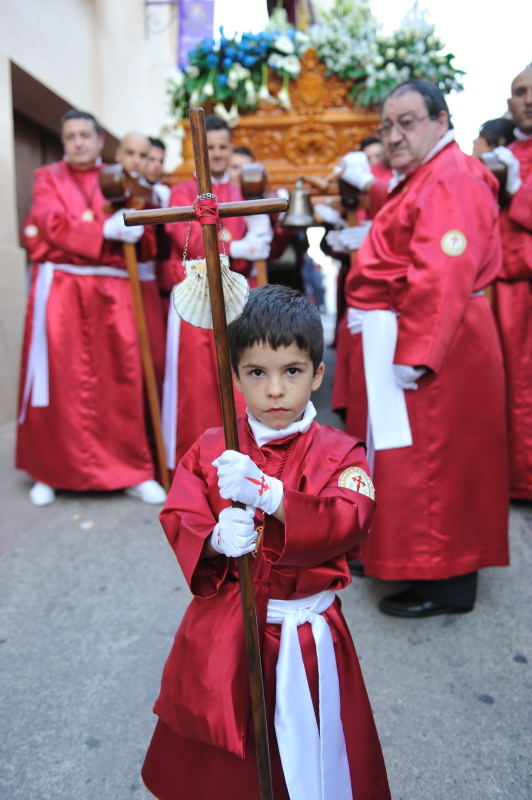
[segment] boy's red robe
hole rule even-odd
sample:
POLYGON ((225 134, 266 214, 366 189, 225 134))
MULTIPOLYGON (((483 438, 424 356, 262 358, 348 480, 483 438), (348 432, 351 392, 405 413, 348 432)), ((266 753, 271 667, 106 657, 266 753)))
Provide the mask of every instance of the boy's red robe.
MULTIPOLYGON (((50 394, 48 407, 28 407, 24 422, 18 425, 16 466, 27 471, 33 478, 55 487, 73 490, 112 490, 137 484, 155 475, 145 430, 145 413, 140 352, 134 319, 132 297, 120 243, 104 240, 102 229, 107 215, 101 210, 105 202, 100 190, 97 167, 85 172, 76 171, 62 161, 36 169, 31 211, 25 225, 25 246, 34 265, 25 325, 20 390, 24 385, 33 319, 35 284, 38 265, 46 261, 87 267, 104 265, 124 270, 124 278, 99 275, 76 275, 58 271, 54 273, 48 301, 46 322, 47 326, 50 394), (93 220, 86 219, 88 209, 92 212, 93 220)), ((154 236, 148 231, 140 242, 139 261, 154 257, 154 236)), ((155 281, 151 281, 153 302, 159 303, 155 281)))
MULTIPOLYGON (((254 743, 250 725, 249 693, 236 559, 200 559, 201 550, 227 501, 220 499, 213 459, 225 449, 222 430, 208 430, 183 458, 177 470, 161 521, 194 597, 179 628, 163 674, 161 692, 153 710, 161 717, 142 772, 149 789, 164 800, 190 797, 231 799, 238 795, 253 800, 258 797, 254 743)), ((239 419, 240 447, 269 475, 281 474, 285 490, 285 526, 267 515, 262 548, 253 564, 272 758, 275 800, 288 798, 276 745, 273 721, 275 698, 275 668, 279 646, 280 626, 264 623, 268 598, 299 599, 327 589, 340 590, 351 582, 347 561, 366 532, 375 505, 371 497, 338 485, 339 478, 350 466, 368 472, 362 444, 337 430, 313 423, 308 432, 266 445, 259 451, 251 436, 247 420, 239 419)), ((359 800, 389 800, 389 791, 380 746, 354 647, 337 599, 324 614, 331 628, 338 666, 343 724, 350 767, 353 796, 359 800)), ((316 654, 308 623, 298 629, 311 689, 316 701, 316 654)))
MULTIPOLYGON (((489 284, 500 271, 501 255, 496 200, 497 182, 480 162, 463 154, 452 142, 398 185, 376 217, 346 280, 347 305, 364 309, 388 309, 398 311, 398 334, 394 363, 428 367, 430 372, 418 381, 418 390, 404 391, 414 445, 375 452, 374 479, 378 504, 370 534, 361 546, 361 557, 368 575, 388 580, 443 579, 488 567, 508 564, 508 537, 507 445, 504 414, 504 381, 502 356, 492 312, 486 296, 471 296, 489 284), (465 237, 466 247, 453 256, 444 252, 465 237)), ((366 432, 365 399, 355 390, 350 397, 350 432, 363 438, 366 432)), ((356 375, 363 376, 362 348, 356 375)))
POLYGON ((494 306, 503 349, 506 375, 510 465, 510 493, 512 498, 531 500, 532 496, 532 139, 513 142, 509 148, 520 162, 522 182, 520 189, 512 197, 509 205, 501 211, 500 222, 503 247, 503 267, 494 286, 494 306))

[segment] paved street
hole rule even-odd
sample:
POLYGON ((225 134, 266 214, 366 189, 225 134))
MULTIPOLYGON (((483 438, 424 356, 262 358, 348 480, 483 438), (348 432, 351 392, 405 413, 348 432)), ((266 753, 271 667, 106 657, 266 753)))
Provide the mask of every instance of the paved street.
MULTIPOLYGON (((0 526, 0 626, 2 753, 0 765, 0 800, 133 800, 151 797, 141 784, 139 770, 155 720, 151 712, 162 669, 175 630, 188 601, 188 591, 158 523, 157 510, 118 493, 104 495, 61 493, 54 505, 36 510, 27 501, 30 478, 13 470, 14 426, 0 428, 2 520, 0 526)), ((472 614, 402 621, 379 614, 375 604, 393 585, 359 577, 342 594, 343 606, 360 657, 389 773, 393 800, 531 800, 532 654, 532 505, 513 505, 510 514, 512 567, 481 572, 478 605, 472 614)), ((329 385, 326 381, 318 399, 321 421, 339 423, 327 410, 329 385)))

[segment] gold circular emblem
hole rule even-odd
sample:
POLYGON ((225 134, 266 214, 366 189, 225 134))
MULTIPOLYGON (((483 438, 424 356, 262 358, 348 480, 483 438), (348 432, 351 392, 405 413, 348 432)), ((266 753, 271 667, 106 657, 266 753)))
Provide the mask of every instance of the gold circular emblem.
POLYGON ((450 230, 442 236, 440 243, 442 251, 447 255, 451 257, 457 257, 464 253, 467 247, 467 238, 460 230, 450 230))
POLYGON ((32 224, 28 224, 24 229, 24 233, 26 237, 30 238, 34 238, 38 235, 39 231, 36 225, 32 224))
POLYGON ((353 466, 348 468, 341 473, 338 479, 338 486, 352 490, 370 497, 371 499, 375 499, 375 492, 373 484, 370 477, 362 468, 353 466))
POLYGON ((93 212, 90 208, 86 208, 81 215, 82 220, 90 222, 94 220, 94 216, 93 212))

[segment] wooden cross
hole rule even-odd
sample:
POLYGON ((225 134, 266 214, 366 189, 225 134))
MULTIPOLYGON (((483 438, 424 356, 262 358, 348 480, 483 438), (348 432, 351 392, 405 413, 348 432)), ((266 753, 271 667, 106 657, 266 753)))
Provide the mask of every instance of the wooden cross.
MULTIPOLYGON (((273 794, 259 640, 250 558, 249 554, 238 558, 240 585, 250 686, 252 712, 255 736, 260 799, 273 800, 273 794)), ((239 450, 238 433, 227 332, 227 327, 219 259, 217 224, 202 223, 208 282, 211 305, 226 449, 239 450)), ((195 168, 198 184, 198 195, 212 194, 212 187, 203 108, 192 108, 190 112, 190 122, 193 144, 195 168)), ((124 216, 125 225, 154 224, 193 220, 197 218, 194 207, 175 207, 142 211, 125 211, 124 216)), ((239 216, 286 211, 289 202, 282 199, 260 199, 240 202, 222 203, 217 207, 220 217, 239 216)))

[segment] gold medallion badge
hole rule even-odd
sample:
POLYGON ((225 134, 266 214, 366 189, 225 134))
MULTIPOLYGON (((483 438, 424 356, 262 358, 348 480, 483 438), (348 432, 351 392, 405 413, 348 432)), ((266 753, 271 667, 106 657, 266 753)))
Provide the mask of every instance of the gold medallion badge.
POLYGON ((341 473, 338 479, 338 486, 355 491, 370 497, 371 499, 375 499, 375 492, 373 484, 370 477, 362 468, 353 466, 348 468, 341 473))
POLYGON ((447 255, 451 257, 457 257, 464 253, 467 247, 467 238, 460 230, 450 230, 442 236, 440 243, 442 251, 447 255))
POLYGON ((37 236, 39 232, 37 226, 33 224, 28 224, 24 229, 24 235, 29 238, 33 238, 37 236))
POLYGON ((81 215, 82 220, 90 222, 94 220, 94 216, 93 212, 90 208, 86 208, 81 215))

